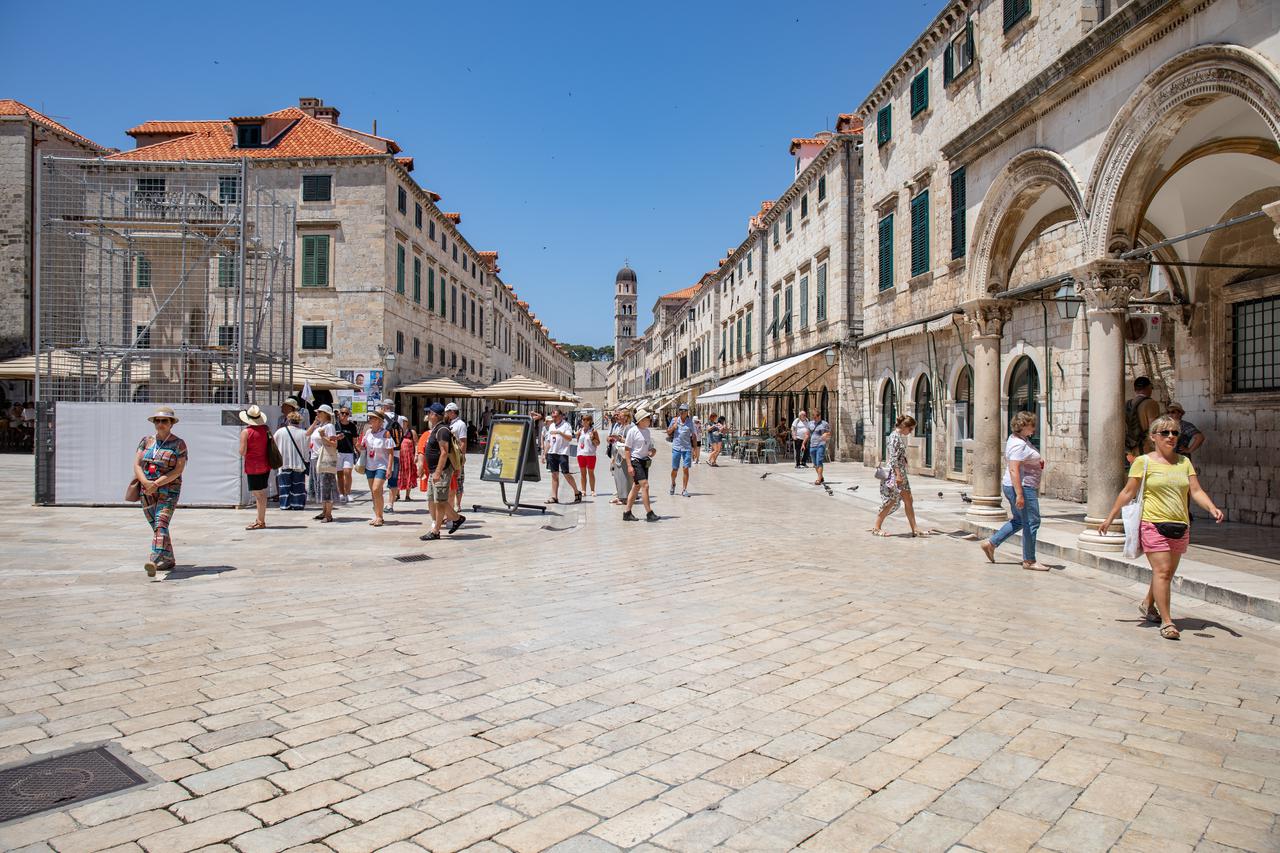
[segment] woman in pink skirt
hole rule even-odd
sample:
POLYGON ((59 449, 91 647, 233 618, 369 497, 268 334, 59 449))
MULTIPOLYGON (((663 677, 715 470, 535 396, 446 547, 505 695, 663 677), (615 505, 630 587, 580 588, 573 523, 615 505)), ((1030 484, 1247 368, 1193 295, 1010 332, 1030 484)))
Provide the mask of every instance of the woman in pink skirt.
POLYGON ((405 419, 403 434, 400 447, 400 472, 410 472, 400 478, 400 490, 404 501, 412 501, 411 494, 415 478, 413 474, 417 469, 415 459, 416 433, 405 419))

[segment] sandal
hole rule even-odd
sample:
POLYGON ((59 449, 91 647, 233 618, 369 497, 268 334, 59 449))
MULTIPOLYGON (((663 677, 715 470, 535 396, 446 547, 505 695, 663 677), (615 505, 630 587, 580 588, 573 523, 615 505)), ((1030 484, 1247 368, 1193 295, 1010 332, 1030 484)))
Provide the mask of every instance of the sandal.
POLYGON ((256 521, 249 525, 245 527, 246 530, 252 530, 265 529, 266 527, 266 523, 256 521))
POLYGON ((880 529, 873 529, 875 528, 869 530, 869 532, 876 536, 888 538, 892 535, 880 529))
POLYGON ((558 499, 554 498, 552 498, 547 500, 543 503, 549 504, 547 505, 553 504, 557 504, 559 503, 558 499))
POLYGON ((925 531, 913 530, 911 534, 911 538, 926 538, 932 536, 932 531, 925 531))
POLYGON ((995 562, 995 548, 989 540, 985 540, 980 544, 980 548, 989 561, 994 564, 995 562))
POLYGON ((1153 601, 1149 607, 1144 607, 1143 603, 1139 602, 1138 608, 1140 614, 1146 622, 1157 623, 1161 621, 1158 609, 1153 601))
POLYGON ((1159 632, 1161 637, 1170 640, 1180 640, 1180 633, 1175 624, 1171 623, 1162 625, 1159 632))
POLYGON ((378 519, 374 519, 369 521, 369 525, 375 527, 379 527, 384 526, 384 521, 378 519))

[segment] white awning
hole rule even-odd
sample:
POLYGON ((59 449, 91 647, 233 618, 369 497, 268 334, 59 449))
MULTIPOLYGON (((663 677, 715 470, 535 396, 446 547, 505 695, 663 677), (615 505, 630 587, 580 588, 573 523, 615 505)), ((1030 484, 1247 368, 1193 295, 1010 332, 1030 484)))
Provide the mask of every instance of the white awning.
POLYGON ((804 361, 829 349, 828 345, 819 348, 772 362, 754 369, 730 380, 697 397, 697 404, 735 402, 740 400, 741 394, 770 379, 798 365, 804 361))

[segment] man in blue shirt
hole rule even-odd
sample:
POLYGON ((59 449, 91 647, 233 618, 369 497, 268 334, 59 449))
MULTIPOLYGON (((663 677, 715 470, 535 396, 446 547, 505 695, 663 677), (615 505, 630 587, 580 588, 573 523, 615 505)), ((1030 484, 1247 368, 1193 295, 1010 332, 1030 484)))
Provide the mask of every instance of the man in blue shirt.
POLYGON ((672 462, 670 495, 674 496, 678 469, 683 471, 682 496, 689 497, 688 486, 690 467, 692 463, 692 447, 699 439, 697 426, 691 418, 688 404, 681 404, 678 408, 678 414, 667 429, 667 434, 672 446, 672 462))

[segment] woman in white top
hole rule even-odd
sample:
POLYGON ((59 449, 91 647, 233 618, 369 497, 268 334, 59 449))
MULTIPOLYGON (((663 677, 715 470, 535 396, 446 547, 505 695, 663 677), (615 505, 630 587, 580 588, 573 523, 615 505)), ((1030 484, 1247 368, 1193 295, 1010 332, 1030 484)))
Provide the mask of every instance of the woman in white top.
POLYGON ((596 497, 595 468, 597 449, 600 442, 599 434, 594 425, 592 414, 584 414, 577 436, 577 451, 576 458, 583 480, 582 489, 590 489, 591 496, 596 497))
POLYGON ((365 473, 370 489, 375 518, 369 521, 369 525, 377 527, 383 526, 383 491, 388 472, 391 466, 390 455, 396 446, 396 441, 384 427, 383 414, 375 410, 369 414, 368 425, 361 439, 361 447, 365 457, 365 473))
POLYGON ((277 473, 277 486, 280 510, 304 510, 306 502, 306 474, 309 464, 309 438, 306 431, 301 426, 301 415, 296 411, 290 411, 286 417, 286 423, 275 432, 273 438, 283 461, 277 473))
POLYGON ((630 422, 630 412, 622 408, 614 413, 614 422, 610 428, 607 439, 610 450, 611 471, 615 484, 615 498, 609 502, 615 505, 623 505, 629 495, 632 483, 627 467, 623 445, 630 422))
POLYGON ((1016 532, 1022 531, 1022 569, 1047 572, 1049 568, 1036 562, 1036 536, 1041 523, 1041 517, 1038 502, 1038 491, 1044 464, 1041 455, 1029 439, 1037 429, 1037 416, 1029 411, 1020 411, 1011 418, 1010 433, 1005 450, 1007 464, 1002 483, 1002 490, 1011 507, 1011 517, 991 538, 980 543, 981 549, 991 562, 995 563, 995 550, 1016 532))

